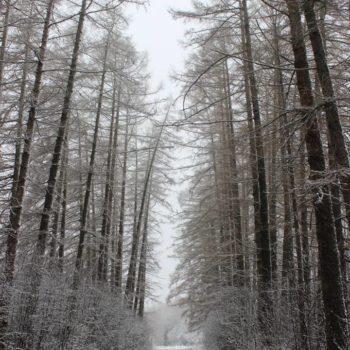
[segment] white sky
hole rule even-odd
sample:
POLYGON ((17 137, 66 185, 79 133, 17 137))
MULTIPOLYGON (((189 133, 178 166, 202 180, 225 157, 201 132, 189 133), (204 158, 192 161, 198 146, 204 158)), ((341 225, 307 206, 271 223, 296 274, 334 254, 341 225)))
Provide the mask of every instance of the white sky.
POLYGON ((149 68, 154 82, 158 82, 163 81, 165 89, 174 92, 174 88, 168 76, 174 69, 178 70, 182 68, 184 63, 184 51, 179 41, 183 39, 185 30, 184 24, 181 20, 175 21, 168 12, 169 8, 182 9, 190 8, 191 0, 149 0, 149 5, 145 8, 141 7, 137 9, 134 7, 128 11, 132 17, 129 29, 129 33, 135 43, 138 50, 147 52, 149 57, 149 68))
MULTIPOLYGON (((180 42, 184 38, 185 26, 181 20, 175 21, 168 12, 169 8, 184 9, 190 8, 191 0, 149 0, 149 5, 145 8, 132 8, 127 12, 131 17, 131 21, 128 32, 139 51, 147 52, 149 60, 149 71, 152 76, 152 83, 155 88, 161 83, 163 87, 162 96, 167 96, 171 95, 175 98, 179 93, 173 81, 168 77, 174 70, 179 72, 183 70, 185 54, 180 42)), ((175 232, 174 225, 168 223, 161 225, 162 236, 157 259, 161 269, 159 275, 160 290, 156 291, 163 303, 168 294, 169 290, 170 274, 174 271, 176 264, 176 260, 170 257, 173 253, 171 248, 175 232)), ((176 199, 178 190, 181 186, 177 186, 172 189, 169 200, 176 208, 179 206, 176 199)))

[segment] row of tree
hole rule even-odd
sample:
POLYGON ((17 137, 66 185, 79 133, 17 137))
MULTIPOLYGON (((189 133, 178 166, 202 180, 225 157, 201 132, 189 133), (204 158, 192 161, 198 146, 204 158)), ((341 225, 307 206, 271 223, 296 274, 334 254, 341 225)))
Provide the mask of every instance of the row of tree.
POLYGON ((203 328, 207 349, 260 349, 264 348, 323 349, 348 349, 349 262, 350 178, 348 149, 349 79, 349 1, 334 1, 288 0, 282 1, 212 0, 194 2, 192 11, 174 11, 174 16, 192 21, 193 27, 189 30, 188 43, 193 49, 186 71, 177 77, 184 87, 183 119, 177 122, 192 138, 184 145, 195 149, 195 167, 190 176, 189 191, 184 192, 181 231, 177 247, 181 260, 174 278, 171 297, 189 307, 188 315, 193 328, 203 328))
POLYGON ((149 233, 156 232, 157 222, 151 212, 160 203, 165 203, 165 186, 169 180, 164 173, 166 150, 163 139, 165 132, 157 121, 163 107, 150 89, 145 57, 137 52, 126 33, 127 21, 122 9, 129 3, 141 5, 144 1, 92 1, 82 0, 78 3, 54 0, 2 0, 1 7, 0 92, 1 152, 0 166, 1 182, 1 254, 2 268, 0 303, 0 348, 41 349, 54 348, 145 349, 149 347, 146 327, 142 321, 147 290, 146 271, 156 266, 152 253, 155 241, 149 233))

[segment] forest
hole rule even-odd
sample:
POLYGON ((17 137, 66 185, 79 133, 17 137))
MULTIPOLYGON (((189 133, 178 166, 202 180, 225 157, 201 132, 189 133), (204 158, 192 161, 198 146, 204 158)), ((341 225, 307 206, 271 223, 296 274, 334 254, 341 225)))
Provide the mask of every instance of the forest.
POLYGON ((169 15, 187 31, 181 41, 186 63, 164 78, 177 86, 176 95, 166 94, 166 88, 154 85, 147 54, 138 48, 129 30, 130 8, 147 11, 147 7, 162 0, 0 0, 0 350, 31 349, 154 350, 156 335, 185 342, 193 336, 180 337, 179 311, 204 350, 348 350, 350 346, 350 159, 350 114, 350 1, 343 0, 188 0, 189 8, 179 8, 176 0, 170 2, 169 15), (149 307, 157 297, 157 277, 162 269, 159 250, 161 239, 170 235, 175 237, 168 254, 176 257, 178 264, 172 276, 166 307, 155 312, 149 307), (171 321, 162 311, 175 306, 171 321), (163 223, 170 223, 176 228, 170 234, 163 223), (174 196, 178 198, 179 210, 174 209, 174 196))

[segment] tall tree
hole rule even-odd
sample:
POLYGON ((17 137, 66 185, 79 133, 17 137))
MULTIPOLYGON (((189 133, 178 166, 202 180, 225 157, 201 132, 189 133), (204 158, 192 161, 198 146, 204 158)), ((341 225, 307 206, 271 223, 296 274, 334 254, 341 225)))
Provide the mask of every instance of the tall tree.
POLYGON ((169 109, 164 120, 164 121, 160 127, 160 130, 156 138, 155 145, 146 170, 146 174, 141 197, 140 206, 138 213, 138 216, 136 229, 133 234, 131 251, 127 277, 125 288, 125 295, 126 301, 130 309, 133 306, 135 289, 136 279, 137 255, 138 255, 140 235, 141 231, 144 214, 144 211, 146 207, 146 201, 153 168, 164 128, 165 123, 168 117, 169 109))
POLYGON ((271 313, 271 304, 268 291, 271 287, 272 278, 270 240, 269 232, 268 207, 266 175, 264 149, 262 137, 262 130, 258 92, 254 68, 249 20, 247 4, 246 0, 242 0, 241 4, 242 14, 241 20, 245 24, 243 25, 245 37, 244 49, 247 61, 247 72, 249 80, 250 94, 254 123, 255 142, 257 161, 257 176, 259 187, 259 202, 260 230, 257 234, 257 252, 258 260, 257 264, 260 287, 260 309, 262 330, 264 322, 263 317, 271 313))
POLYGON ((124 139, 123 158, 122 176, 121 185, 120 205, 119 214, 119 225, 117 239, 117 246, 115 262, 115 286, 118 292, 121 292, 122 285, 123 261, 123 249, 124 239, 125 217, 125 205, 127 174, 128 154, 129 132, 129 117, 127 114, 126 118, 125 133, 124 139))
POLYGON ((45 197, 36 244, 30 268, 30 280, 28 285, 29 293, 25 305, 24 316, 22 322, 23 334, 19 335, 17 342, 18 346, 28 349, 32 348, 33 344, 33 340, 30 335, 32 332, 32 316, 36 309, 37 305, 37 297, 42 277, 37 267, 42 263, 46 247, 46 241, 48 233, 50 216, 53 202, 58 171, 69 117, 71 100, 73 92, 78 59, 80 51, 80 46, 82 38, 84 21, 86 14, 87 0, 82 0, 78 23, 75 38, 71 61, 62 110, 59 127, 52 157, 47 186, 45 193, 45 197))
POLYGON ((15 262, 18 237, 18 232, 20 224, 24 196, 31 151, 31 148, 33 140, 36 117, 42 80, 45 57, 48 40, 52 13, 55 2, 54 0, 50 0, 48 4, 46 13, 37 65, 35 74, 35 78, 31 98, 31 103, 25 132, 23 149, 22 153, 20 166, 16 188, 12 193, 10 204, 10 214, 7 241, 7 247, 5 261, 5 272, 6 280, 10 283, 13 279, 15 262))
POLYGON ((298 2, 293 0, 285 0, 288 7, 295 67, 296 71, 297 83, 302 107, 305 108, 304 115, 304 120, 306 127, 305 139, 308 156, 308 160, 312 174, 309 176, 314 183, 312 190, 314 195, 313 201, 316 219, 316 231, 318 243, 320 271, 324 309, 326 318, 326 325, 325 329, 327 338, 327 349, 347 348, 346 321, 346 314, 342 290, 342 283, 339 256, 336 238, 334 228, 334 223, 328 186, 320 183, 323 174, 326 168, 321 139, 317 121, 314 110, 314 100, 305 46, 300 12, 298 2))

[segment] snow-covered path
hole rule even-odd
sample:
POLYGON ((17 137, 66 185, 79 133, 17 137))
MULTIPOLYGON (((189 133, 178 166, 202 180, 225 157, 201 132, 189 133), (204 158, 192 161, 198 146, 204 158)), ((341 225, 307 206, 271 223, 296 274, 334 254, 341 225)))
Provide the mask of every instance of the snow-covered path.
POLYGON ((155 350, 201 350, 201 347, 195 346, 158 346, 153 349, 155 350))

